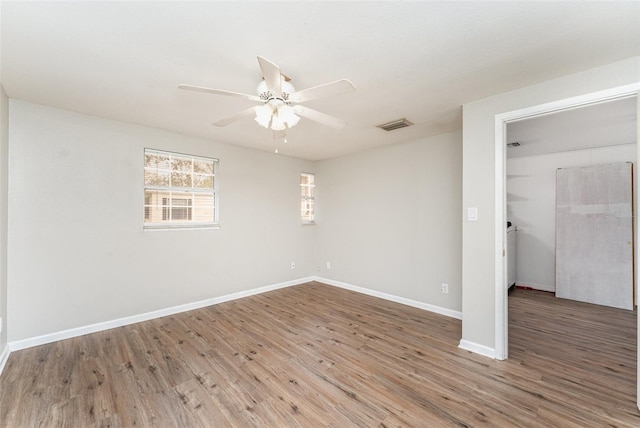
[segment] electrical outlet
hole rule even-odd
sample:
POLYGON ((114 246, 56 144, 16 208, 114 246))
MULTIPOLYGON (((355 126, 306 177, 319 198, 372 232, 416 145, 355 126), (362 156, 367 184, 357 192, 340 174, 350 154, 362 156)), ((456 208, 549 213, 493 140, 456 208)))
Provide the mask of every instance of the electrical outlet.
POLYGON ((291 262, 291 268, 292 270, 296 268, 296 266, 295 262, 291 262))
POLYGON ((328 261, 327 260, 326 265, 327 270, 330 270, 331 268, 331 263, 328 261))
POLYGON ((442 292, 443 294, 447 294, 448 292, 448 284, 444 283, 442 285, 442 292))

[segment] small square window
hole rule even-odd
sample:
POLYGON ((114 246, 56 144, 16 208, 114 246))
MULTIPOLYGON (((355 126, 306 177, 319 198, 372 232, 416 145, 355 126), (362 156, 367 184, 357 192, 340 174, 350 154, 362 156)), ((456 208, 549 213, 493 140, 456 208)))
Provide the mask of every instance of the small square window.
POLYGON ((315 185, 314 174, 310 173, 301 173, 300 180, 301 211, 301 219, 303 224, 311 224, 315 223, 315 203, 314 198, 315 190, 315 185))
POLYGON ((218 160, 181 154, 145 149, 144 178, 145 182, 144 209, 144 228, 168 228, 216 226, 218 221, 217 196, 216 188, 217 182, 216 172, 218 160))

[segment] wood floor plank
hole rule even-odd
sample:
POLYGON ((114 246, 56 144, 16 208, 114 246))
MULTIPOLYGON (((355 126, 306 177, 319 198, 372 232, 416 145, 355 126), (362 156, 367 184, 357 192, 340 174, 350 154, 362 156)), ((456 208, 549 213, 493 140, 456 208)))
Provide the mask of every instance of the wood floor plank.
POLYGON ((313 282, 217 305, 11 353, 0 380, 0 426, 7 427, 268 427, 423 426, 510 427, 640 427, 640 413, 636 406, 636 312, 556 299, 551 293, 517 290, 509 296, 509 360, 495 361, 458 348, 462 328, 460 321, 414 308, 313 282))

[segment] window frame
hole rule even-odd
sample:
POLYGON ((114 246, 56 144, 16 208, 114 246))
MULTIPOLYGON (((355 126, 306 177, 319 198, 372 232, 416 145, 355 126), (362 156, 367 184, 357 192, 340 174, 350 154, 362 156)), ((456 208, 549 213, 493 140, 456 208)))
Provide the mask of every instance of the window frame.
POLYGON ((143 148, 143 230, 203 229, 219 229, 219 218, 218 173, 219 159, 211 157, 201 156, 150 148, 143 148), (199 161, 212 163, 213 169, 211 174, 213 185, 212 189, 195 187, 192 177, 191 187, 171 186, 172 168, 168 168, 169 186, 148 185, 144 177, 149 169, 146 163, 146 158, 149 154, 168 156, 171 162, 174 156, 184 159, 189 158, 193 164, 190 173, 193 178, 194 171, 193 162, 199 161), (197 221, 193 220, 179 221, 165 221, 147 222, 151 217, 150 213, 153 209, 148 201, 147 191, 158 192, 167 192, 166 197, 158 193, 160 199, 154 206, 162 210, 163 216, 167 213, 173 214, 175 210, 185 210, 192 219, 196 214, 196 206, 195 201, 196 195, 210 195, 213 200, 213 217, 211 221, 197 221), (172 200, 188 201, 186 205, 173 206, 172 200), (162 201, 169 202, 168 205, 162 201))
POLYGON ((306 220, 302 212, 302 204, 301 206, 300 215, 301 223, 304 225, 312 225, 316 224, 315 217, 315 174, 308 172, 300 172, 300 202, 307 202, 311 201, 311 220, 306 220), (307 185, 302 185, 302 177, 304 176, 311 177, 311 183, 307 185), (304 188, 309 188, 308 195, 305 195, 303 191, 304 188))

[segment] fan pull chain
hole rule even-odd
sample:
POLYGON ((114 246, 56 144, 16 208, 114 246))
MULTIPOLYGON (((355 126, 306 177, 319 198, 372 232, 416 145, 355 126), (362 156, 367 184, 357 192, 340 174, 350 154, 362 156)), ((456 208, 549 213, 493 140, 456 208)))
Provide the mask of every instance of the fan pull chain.
MULTIPOLYGON (((273 139, 275 143, 275 153, 277 154, 279 153, 278 146, 279 142, 279 138, 276 132, 273 132, 273 139)), ((283 141, 286 145, 287 141, 287 137, 285 133, 283 141)))

